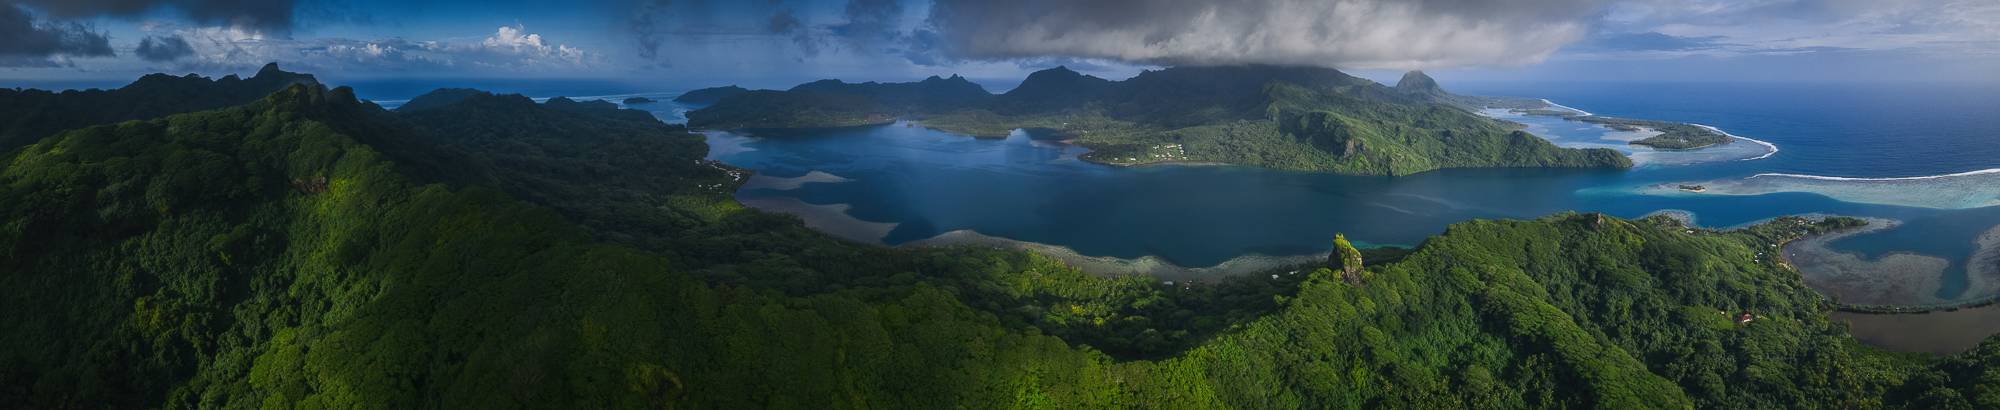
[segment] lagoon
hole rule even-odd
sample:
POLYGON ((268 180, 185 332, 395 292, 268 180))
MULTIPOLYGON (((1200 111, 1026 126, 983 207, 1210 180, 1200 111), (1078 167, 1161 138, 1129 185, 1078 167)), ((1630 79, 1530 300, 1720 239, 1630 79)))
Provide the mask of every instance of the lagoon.
MULTIPOLYGON (((1643 136, 1553 117, 1486 112, 1566 147, 1611 147, 1631 154, 1640 165, 1632 170, 1456 169, 1400 177, 1344 176, 1213 165, 1106 166, 1077 159, 1086 149, 1019 131, 1005 139, 978 139, 931 130, 911 123, 851 128, 745 132, 706 131, 714 159, 758 172, 736 195, 747 205, 801 216, 813 227, 856 241, 894 245, 964 239, 985 244, 1012 241, 1092 260, 1095 266, 1152 266, 1209 267, 1244 260, 1280 261, 1324 255, 1336 231, 1363 245, 1411 246, 1457 222, 1477 218, 1534 218, 1567 211, 1600 212, 1631 219, 1667 209, 1690 212, 1703 227, 1730 227, 1778 216, 1813 213, 1876 217, 1901 221, 1896 227, 1828 242, 1826 248, 1866 261, 1893 255, 1921 255, 1945 261, 1934 274, 1936 286, 1903 303, 1921 304, 1987 297, 1968 293, 1966 271, 1980 235, 2000 223, 2000 207, 1976 206, 1979 198, 2000 186, 1979 181, 1920 179, 1893 192, 1944 193, 1945 199, 1870 200, 1866 186, 1793 184, 1759 192, 1696 194, 1656 188, 1686 182, 1720 186, 1768 173, 1851 178, 1910 178, 2000 168, 2000 145, 1980 142, 2000 134, 2000 123, 1979 112, 2000 103, 2000 92, 1787 86, 1655 84, 1533 85, 1475 86, 1476 94, 1538 96, 1597 114, 1706 124, 1746 138, 1726 145, 1687 152, 1660 151, 1624 143, 1643 136)), ((683 122, 688 106, 667 101, 678 92, 588 95, 613 101, 641 95, 662 101, 632 106, 671 122, 683 122)))

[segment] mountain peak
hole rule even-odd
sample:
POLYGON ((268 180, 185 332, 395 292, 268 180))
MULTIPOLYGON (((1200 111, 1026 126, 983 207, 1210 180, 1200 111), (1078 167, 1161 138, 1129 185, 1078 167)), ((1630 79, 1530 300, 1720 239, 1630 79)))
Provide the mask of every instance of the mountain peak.
POLYGON ((410 99, 395 110, 401 112, 410 112, 446 106, 477 97, 491 97, 492 94, 480 90, 464 88, 440 88, 410 99))
POLYGON ((1404 74, 1398 82, 1395 87, 1399 91, 1410 94, 1441 95, 1445 93, 1435 80, 1420 70, 1412 70, 1404 74))
POLYGON ((681 95, 676 97, 673 101, 684 103, 707 104, 714 104, 726 98, 749 92, 750 91, 736 85, 728 85, 730 86, 706 88, 690 91, 681 95))
POLYGON ((298 112, 328 113, 333 112, 349 112, 362 107, 351 88, 345 86, 329 89, 323 85, 294 83, 279 91, 271 94, 261 101, 276 109, 298 112))
POLYGON ((1057 67, 1040 70, 1030 73, 1025 81, 1032 81, 1037 78, 1050 79, 1089 77, 1064 66, 1057 66, 1057 67))

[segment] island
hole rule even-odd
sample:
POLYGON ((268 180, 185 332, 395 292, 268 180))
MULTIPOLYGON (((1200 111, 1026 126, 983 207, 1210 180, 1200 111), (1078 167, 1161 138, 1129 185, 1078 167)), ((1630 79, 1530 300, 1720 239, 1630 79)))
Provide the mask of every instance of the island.
POLYGON ((644 104, 657 102, 655 100, 645 97, 632 97, 624 100, 623 99, 623 103, 627 105, 644 104))
POLYGON ((725 98, 749 92, 750 90, 734 85, 706 88, 690 91, 674 98, 673 101, 688 104, 713 104, 725 98))
POLYGON ((1513 97, 1478 97, 1460 101, 1473 107, 1506 109, 1520 114, 1559 117, 1569 120, 1600 125, 1613 130, 1627 132, 1659 132, 1655 135, 1630 141, 1629 144, 1669 150, 1688 150, 1732 143, 1735 138, 1716 129, 1699 125, 1668 121, 1622 118, 1597 115, 1557 106, 1545 100, 1513 97))
POLYGON ((1564 149, 1503 122, 1479 115, 1420 71, 1410 73, 1394 88, 1327 68, 1245 65, 1176 67, 1147 71, 1127 80, 1111 81, 1060 67, 1033 72, 1016 88, 997 95, 957 75, 904 83, 849 83, 829 78, 782 90, 743 91, 688 114, 690 127, 713 129, 754 129, 865 126, 909 120, 921 126, 981 138, 1003 138, 1018 128, 1045 132, 1092 150, 1080 158, 1097 163, 1124 166, 1169 163, 1221 163, 1355 175, 1406 175, 1446 168, 1518 167, 1629 168, 1632 161, 1612 149, 1564 149))
POLYGON ((1633 132, 1654 131, 1660 134, 1628 142, 1633 145, 1638 145, 1661 149, 1686 150, 1732 143, 1733 138, 1728 135, 1713 129, 1690 124, 1666 121, 1631 119, 1590 115, 1571 118, 1572 120, 1602 125, 1615 130, 1633 132))

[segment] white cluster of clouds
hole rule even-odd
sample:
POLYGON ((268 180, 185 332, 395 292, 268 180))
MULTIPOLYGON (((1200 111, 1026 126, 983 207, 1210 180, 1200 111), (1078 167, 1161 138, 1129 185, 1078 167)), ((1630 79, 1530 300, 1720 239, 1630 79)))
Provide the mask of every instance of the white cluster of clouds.
POLYGON ((502 26, 486 37, 457 40, 414 41, 398 38, 363 40, 340 38, 293 39, 271 36, 260 31, 235 26, 177 28, 165 25, 155 25, 150 28, 160 32, 148 38, 184 41, 188 46, 185 55, 168 60, 171 68, 191 70, 238 70, 276 61, 307 70, 386 72, 423 72, 429 70, 526 72, 587 69, 600 60, 599 56, 576 47, 548 42, 539 34, 529 33, 521 26, 502 26))

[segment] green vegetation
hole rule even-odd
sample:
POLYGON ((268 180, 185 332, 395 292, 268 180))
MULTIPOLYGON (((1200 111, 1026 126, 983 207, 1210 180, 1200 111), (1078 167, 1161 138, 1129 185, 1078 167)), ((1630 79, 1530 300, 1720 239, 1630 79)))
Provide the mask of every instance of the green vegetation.
POLYGON ((1662 134, 1630 142, 1629 144, 1647 146, 1662 149, 1693 149, 1716 145, 1731 143, 1733 139, 1719 132, 1709 129, 1688 124, 1663 121, 1628 119, 1598 116, 1571 117, 1572 120, 1602 125, 1623 131, 1636 131, 1642 128, 1658 132, 1662 134))
POLYGON ((934 78, 917 83, 850 84, 829 80, 806 84, 788 91, 749 92, 689 113, 690 126, 709 128, 786 128, 868 125, 912 117, 928 127, 980 137, 1003 137, 1011 130, 1025 128, 1057 132, 1093 150, 1082 158, 1106 164, 1127 165, 1167 162, 1219 162, 1285 169, 1372 175, 1405 175, 1443 168, 1478 167, 1630 167, 1630 160, 1608 149, 1564 149, 1502 123, 1466 111, 1456 97, 1443 92, 1425 76, 1394 89, 1327 69, 1292 67, 1251 66, 1243 67, 1184 67, 1145 72, 1131 80, 1112 82, 1059 67, 1034 73, 1013 91, 995 97, 966 82, 934 78))
POLYGON ((474 97, 491 94, 480 90, 463 88, 441 88, 413 98, 396 108, 400 112, 414 112, 446 106, 474 97))
POLYGON ((673 101, 682 103, 699 104, 713 104, 723 99, 750 91, 734 85, 729 86, 705 88, 690 91, 674 98, 673 101))
POLYGON ((886 124, 896 121, 888 109, 864 97, 840 94, 800 93, 766 90, 755 90, 728 97, 712 106, 688 112, 689 125, 694 127, 724 129, 797 128, 841 127, 886 124))
POLYGON ((1649 129, 1661 134, 1630 142, 1630 144, 1663 149, 1695 149, 1715 145, 1732 143, 1734 139, 1716 130, 1690 124, 1667 121, 1633 119, 1599 116, 1556 108, 1545 100, 1513 97, 1481 97, 1459 96, 1445 94, 1445 99, 1464 107, 1476 109, 1489 108, 1500 108, 1527 115, 1550 116, 1600 125, 1618 131, 1633 132, 1649 129))
POLYGON ((318 84, 312 75, 281 71, 275 64, 268 64, 248 80, 232 75, 213 81, 191 74, 179 77, 162 74, 147 75, 124 87, 112 90, 73 90, 57 93, 41 90, 0 88, 0 154, 32 143, 60 131, 85 126, 159 117, 165 115, 213 109, 246 104, 293 84, 318 84))
POLYGON ((858 407, 1455 408, 1973 408, 2000 405, 2000 341, 1947 359, 1888 354, 1861 347, 1825 316, 1829 305, 1779 262, 1756 255, 1788 239, 1853 223, 1782 219, 1739 231, 1693 230, 1667 218, 1629 221, 1592 214, 1564 214, 1533 221, 1470 221, 1407 250, 1340 247, 1342 272, 1365 257, 1358 284, 1327 268, 1291 268, 1208 283, 1163 283, 1139 277, 1098 278, 1033 254, 978 248, 897 250, 846 243, 805 230, 796 219, 742 208, 728 198, 743 171, 701 161, 705 147, 683 130, 590 103, 535 104, 517 96, 474 95, 428 109, 399 114, 356 101, 348 90, 298 86, 246 106, 66 131, 7 155, 0 189, 0 402, 29 407, 497 407, 852 408, 858 407))

